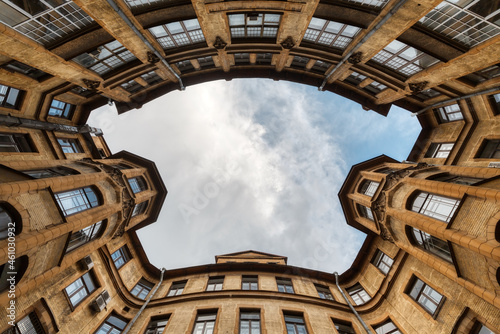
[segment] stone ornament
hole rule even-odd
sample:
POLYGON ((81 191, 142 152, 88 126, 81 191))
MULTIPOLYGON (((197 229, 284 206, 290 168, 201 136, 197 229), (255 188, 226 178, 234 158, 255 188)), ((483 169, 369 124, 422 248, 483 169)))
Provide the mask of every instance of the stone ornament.
POLYGON ((214 48, 219 49, 217 50, 224 49, 227 45, 227 43, 219 36, 217 36, 214 43, 214 48))
POLYGON ((285 49, 292 49, 295 45, 295 43, 292 37, 290 36, 288 36, 281 44, 281 46, 285 49))

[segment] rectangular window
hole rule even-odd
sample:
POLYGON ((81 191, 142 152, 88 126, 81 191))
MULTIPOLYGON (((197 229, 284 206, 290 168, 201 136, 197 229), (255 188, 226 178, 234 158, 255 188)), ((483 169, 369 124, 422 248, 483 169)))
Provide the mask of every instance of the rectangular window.
POLYGON ((436 181, 451 183, 466 185, 473 185, 480 182, 484 180, 485 179, 480 178, 465 176, 460 176, 447 173, 443 173, 445 174, 439 174, 438 176, 430 178, 429 179, 436 181))
POLYGON ((361 193, 362 193, 370 197, 372 197, 375 193, 379 186, 379 182, 371 181, 367 181, 364 181, 361 187, 361 193))
POLYGON ((134 287, 131 291, 131 294, 135 296, 140 299, 145 300, 147 296, 154 286, 154 284, 142 278, 140 280, 134 287))
POLYGON ((498 94, 495 94, 488 96, 488 99, 493 110, 493 113, 496 115, 500 114, 500 93, 496 93, 498 94))
POLYGON ((258 276, 242 276, 242 290, 258 290, 258 276))
POLYGON ((378 249, 371 263, 377 267, 380 271, 386 275, 387 275, 391 268, 393 263, 393 259, 386 255, 386 254, 379 250, 378 249))
POLYGON ((285 278, 278 278, 277 276, 276 280, 278 289, 279 292, 290 293, 294 294, 294 291, 291 279, 285 278))
POLYGON ((173 282, 171 286, 167 295, 167 297, 180 295, 182 294, 184 289, 187 282, 188 281, 180 281, 176 282, 173 282))
POLYGON ((135 205, 132 213, 132 217, 134 217, 145 212, 148 204, 148 201, 145 201, 135 205))
POLYGON ((358 212, 360 216, 371 220, 374 221, 374 216, 372 211, 371 208, 369 208, 363 205, 357 204, 356 204, 358 211, 358 212))
POLYGON ((476 322, 472 330, 470 333, 473 334, 495 334, 495 332, 494 332, 481 323, 477 321, 476 322))
POLYGON ((127 246, 125 245, 113 253, 112 252, 111 257, 113 261, 116 268, 118 269, 122 267, 125 264, 132 258, 129 251, 127 246))
POLYGON ((320 285, 318 284, 314 284, 318 293, 318 294, 321 299, 334 300, 333 296, 332 296, 331 292, 327 286, 320 285))
POLYGON ((193 330, 193 334, 212 334, 214 331, 217 313, 215 312, 213 313, 201 313, 203 314, 198 313, 193 330))
POLYGON ((71 119, 73 115, 74 111, 76 107, 75 105, 64 102, 54 99, 53 99, 48 113, 50 116, 59 117, 67 119, 71 119))
POLYGON ((31 78, 37 81, 41 81, 48 78, 52 77, 52 76, 43 71, 23 63, 15 60, 0 66, 0 67, 5 69, 10 72, 14 73, 18 73, 31 78))
POLYGON ((67 168, 63 167, 51 167, 49 168, 33 170, 21 171, 25 174, 37 179, 54 177, 72 175, 79 174, 78 172, 72 169, 67 168))
POLYGON ((460 203, 460 200, 424 192, 419 192, 417 196, 414 198, 412 206, 412 211, 440 220, 444 222, 450 222, 456 211, 460 203))
POLYGON ((360 305, 364 304, 370 300, 371 300, 371 298, 361 285, 361 284, 358 283, 353 286, 349 288, 346 289, 348 293, 351 297, 356 305, 360 305))
POLYGON ((391 320, 387 320, 386 322, 380 325, 374 326, 375 332, 378 334, 402 334, 402 333, 391 320))
POLYGON ((134 194, 138 193, 142 191, 147 190, 147 184, 143 177, 138 176, 140 177, 136 177, 130 178, 129 177, 128 182, 134 194))
POLYGON ((455 104, 450 105, 442 107, 435 109, 436 112, 439 120, 441 123, 445 123, 450 122, 461 120, 463 119, 463 115, 462 113, 459 105, 455 103, 455 104))
POLYGON ((22 91, 18 90, 18 89, 3 85, 0 84, 0 107, 2 107, 12 109, 18 109, 19 107, 20 102, 22 94, 22 91))
POLYGON ((96 223, 81 230, 73 232, 71 232, 70 239, 68 245, 66 249, 66 253, 68 253, 75 249, 76 249, 95 239, 100 236, 101 233, 104 229, 105 225, 101 222, 96 223))
POLYGON ((431 144, 424 157, 425 158, 447 158, 449 155, 454 146, 454 143, 431 143, 431 144))
POLYGON ((304 36, 304 40, 319 44, 344 50, 349 45, 353 39, 361 30, 361 28, 345 24, 313 17, 311 20, 304 36))
POLYGON ((57 140, 61 148, 64 153, 84 153, 84 151, 78 140, 79 139, 71 138, 58 138, 57 140))
POLYGON ((14 324, 12 331, 7 330, 4 334, 44 334, 46 333, 38 317, 35 312, 31 312, 26 316, 18 321, 18 322, 14 324))
POLYGON ((204 42, 205 38, 197 19, 193 19, 169 23, 150 28, 148 29, 164 49, 174 48, 204 42))
POLYGON ((418 278, 417 277, 413 277, 407 290, 406 293, 414 300, 433 316, 436 316, 438 309, 441 305, 444 300, 443 296, 435 290, 418 278))
POLYGON ((29 135, 25 134, 12 134, 0 133, 0 152, 35 152, 34 148, 32 147, 29 135))
POLYGON ((352 323, 347 321, 336 319, 332 319, 335 327, 338 333, 339 334, 356 334, 352 326, 352 323))
POLYGON ((239 333, 242 334, 259 334, 261 333, 260 324, 260 311, 256 310, 257 311, 240 311, 240 326, 239 333))
POLYGON ((153 318, 149 323, 144 334, 163 334, 165 328, 168 323, 170 316, 171 315, 167 315, 165 316, 161 316, 153 318))
POLYGON ((500 139, 495 139, 497 140, 485 140, 482 146, 482 148, 478 158, 491 159, 500 159, 500 139))
POLYGON ((303 315, 291 314, 284 313, 284 318, 287 331, 287 334, 307 334, 308 332, 305 323, 303 315))
POLYGON ((115 314, 111 314, 103 323, 94 334, 117 334, 122 333, 122 332, 125 328, 127 324, 127 323, 126 319, 120 317, 115 314))
POLYGON ((92 292, 96 290, 96 282, 92 271, 89 271, 65 288, 65 292, 73 308, 79 304, 89 296, 92 292))
POLYGON ((237 14, 229 14, 228 16, 231 35, 231 38, 275 38, 277 34, 281 18, 281 14, 261 13, 253 13, 237 14))
POLYGON ((219 276, 221 277, 211 277, 209 278, 207 286, 206 291, 219 291, 223 289, 224 276, 219 276))
POLYGON ((99 200, 94 190, 90 187, 85 187, 57 193, 56 192, 55 196, 57 203, 65 216, 66 216, 90 209, 99 205, 100 205, 99 200))

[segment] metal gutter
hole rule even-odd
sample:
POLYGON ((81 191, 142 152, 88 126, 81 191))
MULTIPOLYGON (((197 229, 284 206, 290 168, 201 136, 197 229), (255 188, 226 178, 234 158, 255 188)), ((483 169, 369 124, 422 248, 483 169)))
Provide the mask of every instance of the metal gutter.
POLYGON ((489 93, 500 90, 500 87, 494 87, 496 88, 492 88, 478 92, 454 98, 444 101, 438 102, 429 106, 426 107, 416 112, 412 113, 412 117, 417 116, 430 109, 432 109, 440 105, 441 105, 461 100, 472 97, 489 93))
POLYGON ((157 284, 148 298, 144 303, 141 308, 132 320, 127 325, 122 333, 127 334, 132 327, 136 321, 148 304, 162 283, 164 273, 167 269, 163 268, 161 270, 161 275, 159 283, 157 284))
POLYGON ((326 77, 318 89, 320 91, 324 91, 324 88, 327 83, 328 79, 336 72, 338 68, 344 64, 354 52, 358 50, 361 45, 365 43, 375 32, 379 30, 381 26, 387 22, 394 14, 407 0, 400 0, 397 4, 392 7, 389 12, 385 15, 383 19, 376 24, 362 39, 362 40, 358 42, 354 48, 346 54, 343 58, 335 67, 326 77))
POLYGON ((351 303, 348 299, 343 290, 340 286, 338 280, 338 273, 336 272, 334 272, 336 283, 338 289, 341 293, 348 305, 353 313, 361 323, 363 326, 367 334, 374 334, 369 328, 358 313, 354 308, 351 303))
POLYGON ((163 57, 153 46, 142 34, 133 23, 127 16, 118 6, 113 0, 107 0, 108 4, 114 9, 125 22, 134 32, 147 46, 160 60, 174 75, 179 81, 181 91, 185 91, 185 87, 180 77, 173 69, 163 57))

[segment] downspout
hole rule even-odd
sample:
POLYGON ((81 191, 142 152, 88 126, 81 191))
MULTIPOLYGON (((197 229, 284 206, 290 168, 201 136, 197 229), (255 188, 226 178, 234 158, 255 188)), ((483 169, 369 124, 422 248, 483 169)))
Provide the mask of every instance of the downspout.
POLYGON ((127 334, 132 327, 136 321, 148 304, 162 283, 164 273, 167 269, 163 268, 161 270, 161 277, 159 282, 155 287, 150 295, 141 308, 132 320, 127 325, 122 333, 127 334))
POLYGON ((173 69, 163 57, 153 46, 141 33, 133 23, 126 15, 118 6, 113 0, 107 0, 108 4, 113 8, 125 22, 134 32, 146 45, 160 60, 174 75, 179 81, 181 91, 185 91, 185 87, 180 77, 173 69))
POLYGON ((437 106, 457 101, 472 97, 489 93, 500 90, 500 87, 494 87, 496 88, 492 88, 482 91, 454 98, 444 101, 438 102, 429 106, 426 107, 416 112, 412 113, 412 117, 417 116, 430 109, 437 107, 437 106))
POLYGON ((323 91, 326 84, 328 80, 337 70, 341 66, 345 63, 354 52, 358 50, 361 45, 365 43, 375 32, 379 30, 381 26, 387 22, 393 15, 407 0, 401 0, 395 5, 394 5, 381 21, 380 21, 363 37, 361 41, 359 41, 353 49, 351 49, 335 67, 326 77, 318 89, 319 91, 323 91))
POLYGON ((343 297, 347 303, 353 313, 361 323, 363 326, 366 332, 366 333, 370 334, 374 334, 373 333, 362 319, 358 313, 354 308, 351 303, 348 299, 343 290, 340 286, 338 280, 338 273, 336 272, 334 272, 336 283, 338 289, 341 293, 343 297))

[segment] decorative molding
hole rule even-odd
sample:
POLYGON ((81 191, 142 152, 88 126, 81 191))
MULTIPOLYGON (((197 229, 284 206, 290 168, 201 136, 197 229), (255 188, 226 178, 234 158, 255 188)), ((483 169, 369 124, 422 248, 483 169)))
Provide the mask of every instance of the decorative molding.
POLYGON ((423 91, 428 84, 428 81, 422 81, 424 82, 410 83, 408 85, 409 89, 415 94, 420 92, 423 91))
POLYGON ((281 44, 281 45, 284 49, 288 49, 288 50, 292 49, 295 45, 295 43, 292 37, 293 36, 288 36, 281 44))
POLYGON ((227 45, 227 44, 220 36, 216 36, 215 41, 213 45, 216 49, 220 50, 224 49, 227 45))
POLYGON ((86 79, 83 79, 83 83, 87 86, 88 89, 95 91, 100 86, 100 82, 99 81, 95 81, 86 79))
POLYGON ((349 57, 347 61, 352 64, 357 64, 361 62, 362 58, 362 52, 356 52, 349 57))
POLYGON ((147 52, 147 58, 148 58, 147 60, 148 62, 153 64, 159 62, 160 60, 160 58, 155 54, 151 52, 147 52))

